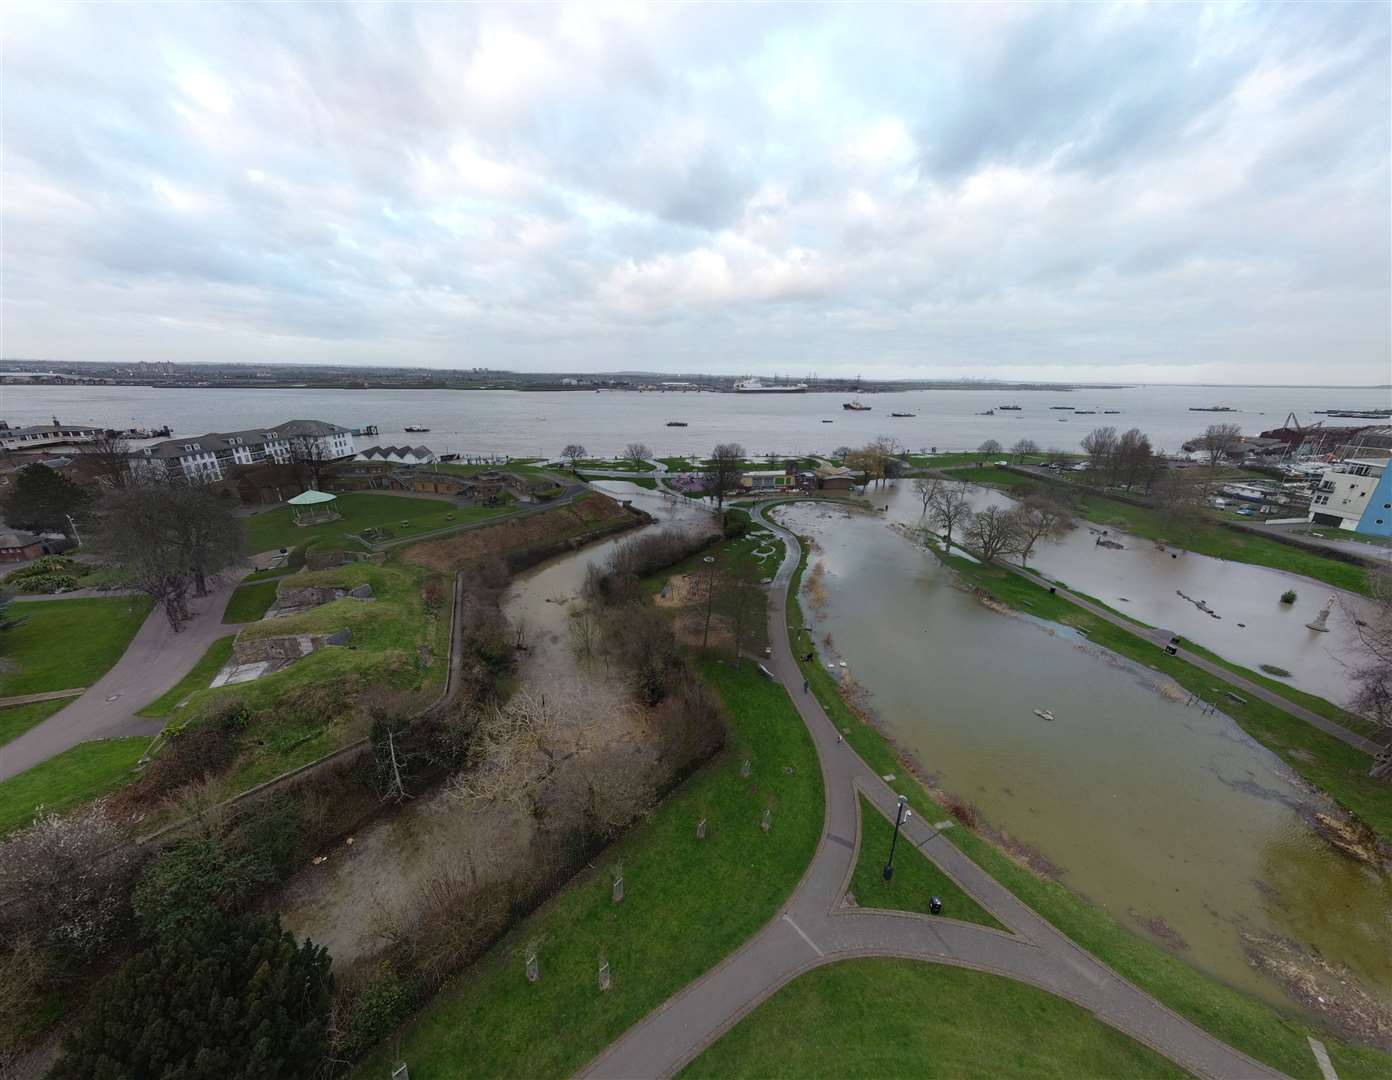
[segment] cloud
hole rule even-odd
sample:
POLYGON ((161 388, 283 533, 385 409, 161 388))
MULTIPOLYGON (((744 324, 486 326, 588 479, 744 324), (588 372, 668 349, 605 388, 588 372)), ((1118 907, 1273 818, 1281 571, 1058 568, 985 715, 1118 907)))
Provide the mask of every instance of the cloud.
POLYGON ((584 369, 627 367, 941 375, 1064 377, 1230 380, 1385 382, 1392 362, 1389 20, 1384 7, 1360 5, 564 6, 28 5, 7 20, 4 73, 4 353, 65 359, 289 360, 584 369))

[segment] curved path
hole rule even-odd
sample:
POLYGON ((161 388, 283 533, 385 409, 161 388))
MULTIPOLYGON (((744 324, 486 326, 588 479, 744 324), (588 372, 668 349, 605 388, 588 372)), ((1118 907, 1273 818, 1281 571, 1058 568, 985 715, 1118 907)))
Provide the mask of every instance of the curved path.
POLYGON ((855 864, 860 834, 858 789, 884 814, 891 818, 897 794, 842 741, 813 695, 802 691, 803 678, 789 645, 785 615, 787 589, 802 552, 795 536, 764 518, 762 507, 750 511, 755 520, 783 538, 788 550, 773 583, 769 615, 773 654, 768 666, 788 691, 815 742, 827 796, 823 833, 812 862, 781 913, 734 953, 630 1029, 580 1072, 584 1077, 627 1078, 671 1076, 789 980, 817 966, 855 957, 894 956, 961 966, 1017 979, 1075 1002, 1105 1022, 1202 1077, 1278 1077, 1283 1075, 1212 1037, 1106 967, 1052 927, 916 815, 906 823, 902 834, 1014 933, 1007 933, 945 918, 844 908, 841 902, 855 864))

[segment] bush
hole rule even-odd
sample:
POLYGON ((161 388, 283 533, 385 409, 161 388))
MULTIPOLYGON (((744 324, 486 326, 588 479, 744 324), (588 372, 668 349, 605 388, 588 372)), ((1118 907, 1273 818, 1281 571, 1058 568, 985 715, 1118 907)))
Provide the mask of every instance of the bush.
POLYGON ((5 575, 5 581, 16 581, 27 578, 44 576, 57 573, 69 573, 74 565, 73 560, 52 555, 48 555, 38 559, 5 575))
POLYGON ((1260 665, 1260 670, 1268 674, 1279 677, 1289 677, 1291 672, 1278 666, 1264 663, 1260 665))
POLYGON ((30 594, 49 594, 69 591, 78 588, 78 579, 74 575, 65 573, 49 573, 27 576, 16 580, 12 583, 18 591, 30 594))
POLYGON ((156 937, 180 932, 233 912, 260 885, 274 878, 274 873, 268 861, 258 853, 250 850, 236 838, 208 833, 176 842, 149 865, 132 893, 132 906, 146 936, 156 937))
POLYGON ((307 1078, 318 1074, 328 1048, 327 1024, 332 985, 329 955, 307 939, 301 946, 272 919, 248 919, 212 921, 153 941, 94 993, 92 1010, 65 1045, 64 1054, 48 1075, 55 1080, 95 1080, 106 1077, 216 1077, 220 1080, 259 1080, 264 1077, 307 1078))
POLYGON ((1297 593, 1293 590, 1287 590, 1280 596, 1280 602, 1287 605, 1294 604, 1297 599, 1297 593))
POLYGON ((413 987, 389 965, 382 965, 374 971, 368 983, 359 990, 345 994, 335 1005, 335 1012, 340 1016, 334 1038, 335 1057, 353 1060, 381 1040, 409 1015, 414 1001, 413 987))
POLYGON ((671 529, 659 531, 650 531, 624 541, 613 550, 602 569, 592 563, 587 573, 584 591, 587 598, 605 606, 616 606, 637 600, 640 592, 639 579, 672 565, 709 546, 718 538, 716 534, 691 534, 671 529))

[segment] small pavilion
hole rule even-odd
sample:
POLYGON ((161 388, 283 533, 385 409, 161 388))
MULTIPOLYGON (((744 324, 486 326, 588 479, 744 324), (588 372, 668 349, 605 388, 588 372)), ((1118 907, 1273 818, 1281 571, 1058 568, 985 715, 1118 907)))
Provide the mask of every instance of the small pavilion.
POLYGON ((331 493, 315 490, 308 490, 287 501, 292 510, 293 523, 298 526, 310 526, 338 520, 341 516, 336 507, 336 496, 331 493))

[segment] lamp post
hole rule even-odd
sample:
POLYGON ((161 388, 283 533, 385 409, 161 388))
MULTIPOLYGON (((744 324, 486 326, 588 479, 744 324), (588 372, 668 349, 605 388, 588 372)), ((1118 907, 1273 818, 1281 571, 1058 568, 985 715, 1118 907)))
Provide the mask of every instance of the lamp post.
POLYGON ((912 816, 906 805, 908 796, 899 794, 896 815, 895 828, 887 861, 882 873, 886 882, 891 881, 894 871, 893 860, 898 837, 902 823, 912 816))
POLYGON ((710 621, 712 612, 714 579, 714 565, 716 560, 714 556, 706 556, 703 560, 707 567, 707 597, 704 632, 702 646, 703 650, 707 647, 710 621))
POLYGON ((76 525, 71 515, 67 514, 65 516, 73 532, 73 536, 77 541, 80 548, 81 545, 81 539, 76 525))

